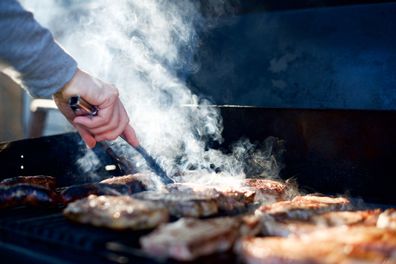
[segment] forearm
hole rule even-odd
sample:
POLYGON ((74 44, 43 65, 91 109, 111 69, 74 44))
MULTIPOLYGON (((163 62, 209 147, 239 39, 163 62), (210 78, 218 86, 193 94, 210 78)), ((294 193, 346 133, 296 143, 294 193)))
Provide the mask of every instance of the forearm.
POLYGON ((59 91, 65 84, 71 80, 77 69, 77 65, 73 58, 66 53, 54 40, 50 32, 35 21, 31 13, 23 9, 16 0, 0 0, 0 58, 15 68, 21 75, 23 83, 32 95, 38 97, 47 97, 59 91))

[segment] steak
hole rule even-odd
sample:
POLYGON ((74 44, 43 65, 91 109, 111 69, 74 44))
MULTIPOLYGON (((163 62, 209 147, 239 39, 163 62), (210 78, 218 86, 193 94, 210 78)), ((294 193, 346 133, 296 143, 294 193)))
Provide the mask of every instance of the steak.
POLYGON ((113 229, 117 229, 121 230, 128 229, 137 230, 153 228, 168 221, 168 210, 162 206, 151 202, 137 200, 127 196, 101 196, 91 195, 88 197, 71 203, 64 209, 63 213, 65 217, 75 222, 113 229))
POLYGON ((368 210, 364 211, 342 211, 328 212, 316 215, 313 216, 306 220, 294 219, 287 219, 277 220, 270 216, 264 216, 261 218, 262 226, 262 232, 264 235, 275 236, 281 236, 286 237, 290 235, 298 236, 312 232, 330 227, 347 225, 348 226, 360 225, 369 226, 375 226, 378 218, 381 212, 380 210, 368 210))
POLYGON ((50 190, 54 190, 56 187, 56 179, 51 176, 37 175, 35 176, 21 176, 10 178, 5 179, 1 181, 0 182, 0 186, 11 186, 17 184, 25 184, 39 186, 46 188, 50 190))
POLYGON ((255 192, 244 188, 239 188, 224 186, 226 187, 213 186, 209 186, 190 183, 174 183, 166 186, 166 190, 172 193, 179 193, 181 192, 193 195, 197 194, 206 196, 215 199, 218 206, 220 212, 225 213, 235 213, 240 212, 245 210, 248 205, 254 203, 255 192))
POLYGON ((200 256, 226 251, 231 248, 234 243, 240 236, 253 235, 257 232, 258 221, 255 217, 240 218, 222 217, 203 220, 188 218, 183 218, 175 222, 161 226, 150 234, 141 238, 140 240, 143 250, 152 255, 167 257, 171 257, 178 260, 185 261, 192 260, 200 256))
POLYGON ((149 173, 135 173, 137 174, 133 174, 127 175, 114 177, 103 180, 100 183, 112 185, 125 185, 129 187, 129 194, 131 194, 135 193, 152 189, 156 186, 156 184, 153 179, 155 179, 155 175, 154 177, 153 174, 149 173))
POLYGON ((393 231, 380 229, 375 227, 368 227, 362 226, 348 227, 344 226, 320 230, 300 237, 276 238, 245 238, 239 241, 235 248, 236 252, 242 256, 246 263, 331 263, 394 263, 396 260, 396 233, 393 231))
POLYGON ((57 204, 57 196, 55 192, 46 188, 39 186, 28 184, 15 184, 10 186, 0 186, 0 208, 7 208, 19 206, 49 206, 57 204))
POLYGON ((243 181, 243 185, 249 188, 255 192, 255 201, 263 203, 271 203, 285 200, 289 199, 292 193, 294 193, 291 186, 281 182, 267 179, 246 179, 243 181))
POLYGON ((148 191, 135 194, 133 197, 137 199, 149 201, 156 203, 168 208, 170 214, 177 217, 202 217, 214 215, 218 212, 218 207, 215 199, 211 196, 205 195, 201 193, 173 192, 148 191))
POLYGON ((341 197, 335 197, 337 198, 321 196, 308 195, 304 196, 297 196, 290 201, 282 201, 267 205, 263 205, 256 210, 256 214, 260 215, 265 214, 273 217, 278 220, 287 219, 303 219, 307 220, 314 215, 320 213, 338 210, 347 210, 352 208, 350 201, 348 199, 341 197))

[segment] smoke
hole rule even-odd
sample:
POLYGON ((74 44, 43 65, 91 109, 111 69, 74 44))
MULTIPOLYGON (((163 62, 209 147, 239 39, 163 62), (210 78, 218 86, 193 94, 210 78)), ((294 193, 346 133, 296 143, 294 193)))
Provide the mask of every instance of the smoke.
MULTIPOLYGON (((222 142, 222 120, 218 110, 208 106, 209 102, 192 93, 185 83, 183 77, 198 69, 199 64, 192 59, 195 51, 199 44, 199 32, 209 26, 213 27, 214 20, 210 19, 210 25, 205 24, 205 20, 201 15, 199 1, 125 0, 110 1, 106 0, 84 1, 29 0, 24 2, 26 7, 33 10, 36 18, 53 32, 57 39, 78 62, 79 67, 102 79, 115 85, 120 91, 120 96, 126 107, 141 144, 151 153, 170 174, 199 170, 211 175, 221 172, 240 178, 245 176, 246 163, 239 158, 254 147, 244 142, 234 147, 234 151, 227 155, 218 150, 209 149, 206 144, 208 140, 222 142)), ((221 16, 223 12, 229 12, 230 8, 227 4, 220 1, 208 1, 206 8, 215 10, 216 16, 221 16), (209 2, 216 2, 211 7, 209 2)), ((124 147, 117 150, 124 154, 138 157, 135 152, 124 147)), ((138 167, 145 163, 138 160, 138 167)), ((264 153, 268 159, 274 158, 264 153)))

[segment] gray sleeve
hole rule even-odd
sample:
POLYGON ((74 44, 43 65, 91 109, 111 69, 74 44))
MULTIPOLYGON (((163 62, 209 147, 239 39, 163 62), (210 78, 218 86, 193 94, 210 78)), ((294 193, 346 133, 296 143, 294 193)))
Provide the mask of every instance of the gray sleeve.
POLYGON ((71 80, 77 69, 77 64, 73 58, 69 55, 55 42, 51 33, 40 25, 34 18, 32 14, 24 9, 16 0, 0 0, 0 59, 14 67, 21 75, 23 83, 33 97, 48 97, 60 90, 67 82, 71 80))

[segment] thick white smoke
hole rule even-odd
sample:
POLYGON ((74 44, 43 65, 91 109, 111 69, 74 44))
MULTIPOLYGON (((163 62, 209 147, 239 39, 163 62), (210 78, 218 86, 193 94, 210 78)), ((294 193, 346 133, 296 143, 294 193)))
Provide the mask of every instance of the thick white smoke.
MULTIPOLYGON (((33 10, 36 18, 53 32, 59 41, 77 60, 81 68, 106 81, 112 83, 120 89, 121 98, 125 104, 131 119, 131 123, 135 129, 142 144, 153 156, 157 157, 169 173, 184 172, 193 169, 202 170, 211 174, 217 169, 237 177, 244 177, 242 160, 238 159, 241 149, 230 155, 226 155, 216 150, 205 149, 206 139, 221 141, 222 121, 217 108, 207 107, 207 102, 191 93, 181 76, 195 70, 197 66, 191 59, 198 44, 197 29, 204 26, 203 20, 198 10, 198 1, 130 0, 61 1, 51 0, 30 0, 24 2, 26 7, 33 10)), ((228 9, 217 0, 214 9, 220 12, 228 9)))

